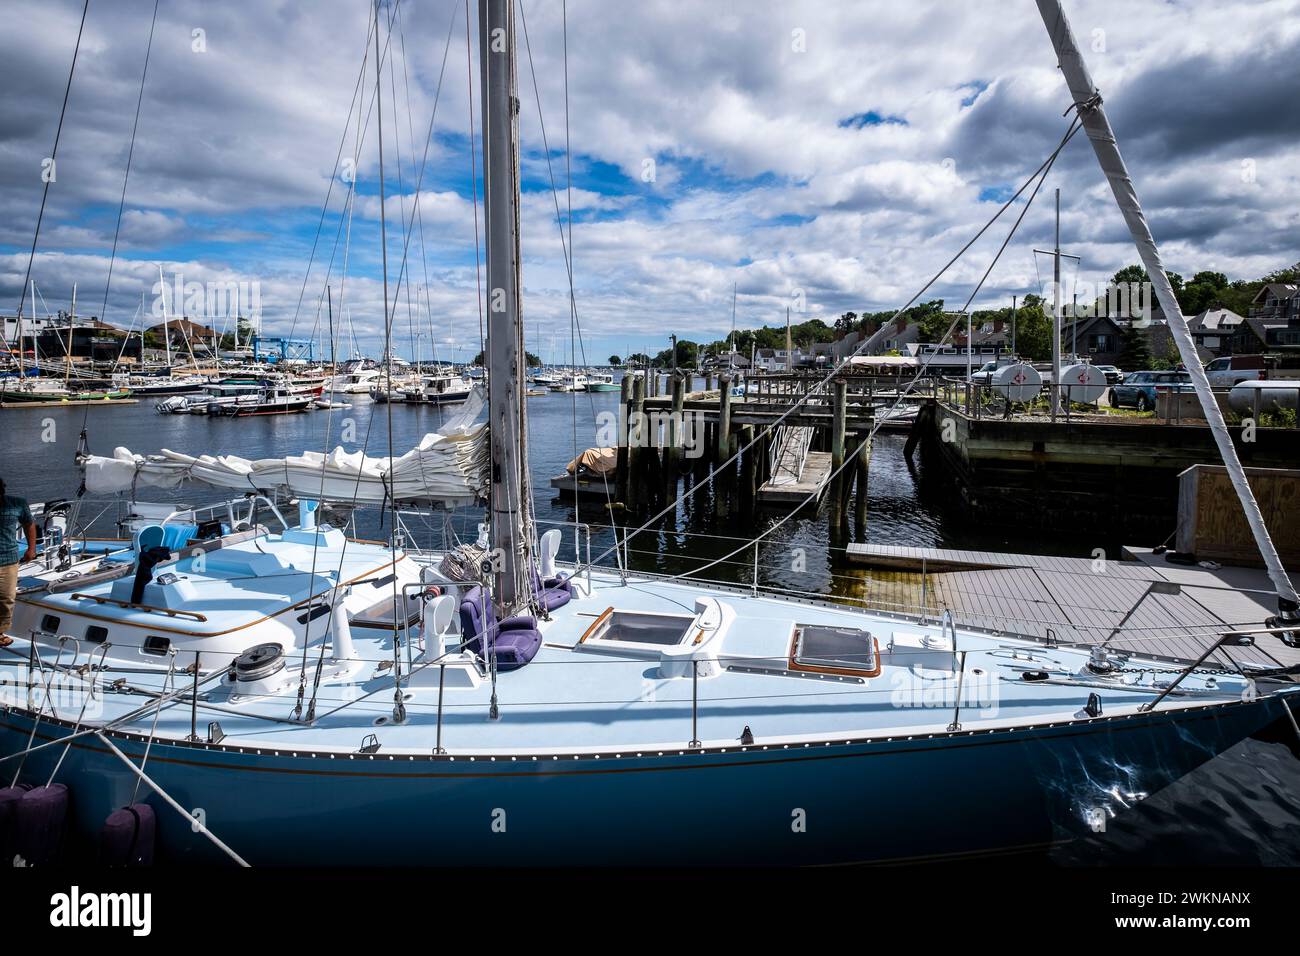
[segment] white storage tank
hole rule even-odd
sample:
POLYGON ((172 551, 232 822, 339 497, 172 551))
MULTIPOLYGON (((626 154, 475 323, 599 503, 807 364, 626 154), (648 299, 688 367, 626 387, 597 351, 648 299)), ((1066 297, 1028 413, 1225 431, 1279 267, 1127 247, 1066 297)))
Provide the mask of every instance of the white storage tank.
POLYGON ((1261 413, 1272 412, 1282 409, 1296 409, 1300 403, 1300 381, 1274 381, 1257 379, 1241 382, 1231 388, 1229 395, 1229 404, 1233 410, 1244 417, 1253 415, 1255 411, 1256 394, 1258 391, 1258 408, 1261 413))
POLYGON ((992 376, 993 390, 1006 399, 1013 402, 1028 402, 1033 400, 1041 393, 1042 379, 1040 374, 1033 366, 1026 364, 1013 364, 997 369, 992 376))
POLYGON ((1105 374, 1095 366, 1081 363, 1064 367, 1061 376, 1061 396, 1063 401, 1087 404, 1097 402, 1106 391, 1107 385, 1105 374))

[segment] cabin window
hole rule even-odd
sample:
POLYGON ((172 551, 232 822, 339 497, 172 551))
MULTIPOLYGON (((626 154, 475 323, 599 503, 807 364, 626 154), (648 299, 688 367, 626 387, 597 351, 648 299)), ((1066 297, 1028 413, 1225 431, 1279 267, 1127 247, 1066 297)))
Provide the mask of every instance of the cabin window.
POLYGON ((106 640, 108 632, 106 627, 95 625, 91 625, 87 627, 85 634, 85 640, 90 643, 101 644, 106 640))
POLYGON ((170 649, 170 639, 153 635, 146 637, 142 647, 142 652, 149 655, 160 656, 167 654, 170 649))
POLYGON ((41 625, 41 630, 47 633, 54 634, 58 633, 61 620, 57 615, 47 614, 42 616, 41 625))
POLYGON ((331 608, 329 604, 322 603, 316 605, 304 613, 297 616, 298 623, 304 624, 330 613, 331 608))
POLYGON ((876 643, 869 631, 821 625, 796 625, 790 658, 790 669, 831 673, 838 673, 874 676, 880 672, 876 643))

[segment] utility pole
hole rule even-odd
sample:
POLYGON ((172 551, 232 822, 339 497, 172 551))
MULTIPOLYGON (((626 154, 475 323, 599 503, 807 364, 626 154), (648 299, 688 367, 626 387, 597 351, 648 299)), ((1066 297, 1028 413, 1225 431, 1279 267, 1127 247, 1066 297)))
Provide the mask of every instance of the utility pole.
POLYGON ((786 338, 785 342, 786 358, 786 371, 793 371, 791 324, 790 319, 790 310, 787 305, 786 316, 786 338))
POLYGON ((1078 360, 1077 341, 1078 322, 1077 301, 1077 293, 1072 294, 1072 310, 1071 317, 1072 339, 1072 354, 1076 362, 1078 360))
POLYGON ((1055 189, 1055 236, 1053 262, 1053 330, 1052 353, 1053 376, 1052 383, 1052 405, 1054 414, 1061 410, 1060 395, 1061 373, 1061 340, 1060 283, 1060 187, 1055 189))
POLYGON ((966 317, 967 322, 966 347, 967 359, 966 366, 966 380, 970 383, 973 370, 973 313, 967 310, 966 317))
POLYGON ((1054 414, 1063 410, 1060 401, 1059 386, 1061 375, 1061 342, 1062 336, 1060 290, 1060 266, 1062 257, 1076 260, 1076 266, 1081 261, 1081 257, 1062 252, 1060 246, 1060 191, 1058 187, 1055 192, 1056 207, 1055 218, 1055 241, 1053 250, 1033 250, 1035 255, 1045 254, 1053 256, 1053 296, 1052 313, 1053 317, 1052 352, 1052 410, 1054 414))
POLYGON ((1017 307, 1017 297, 1013 296, 1012 312, 1011 317, 1011 355, 1013 359, 1017 357, 1016 346, 1016 329, 1017 307))

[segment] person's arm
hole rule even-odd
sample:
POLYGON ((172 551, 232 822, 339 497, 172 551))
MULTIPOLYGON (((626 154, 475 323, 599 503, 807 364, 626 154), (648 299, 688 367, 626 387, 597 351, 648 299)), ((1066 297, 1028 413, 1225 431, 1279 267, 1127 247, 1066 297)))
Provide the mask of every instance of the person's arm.
POLYGON ((23 500, 18 518, 18 522, 24 530, 27 542, 27 550, 21 560, 25 563, 36 559, 36 526, 29 507, 23 500))
POLYGON ((25 554, 22 559, 23 563, 33 561, 37 558, 36 544, 37 536, 37 531, 35 522, 29 519, 24 527, 27 543, 27 549, 25 554))

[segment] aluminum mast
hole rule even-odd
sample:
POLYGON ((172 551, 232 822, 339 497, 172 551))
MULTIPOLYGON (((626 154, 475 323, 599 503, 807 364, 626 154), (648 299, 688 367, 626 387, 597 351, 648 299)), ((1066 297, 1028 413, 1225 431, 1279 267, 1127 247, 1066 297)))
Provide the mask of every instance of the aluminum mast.
POLYGON ((514 613, 528 596, 528 504, 526 431, 524 418, 518 198, 519 190, 516 51, 513 0, 480 0, 479 13, 486 238, 488 414, 492 465, 489 501, 490 544, 493 552, 493 595, 504 613, 514 613))

